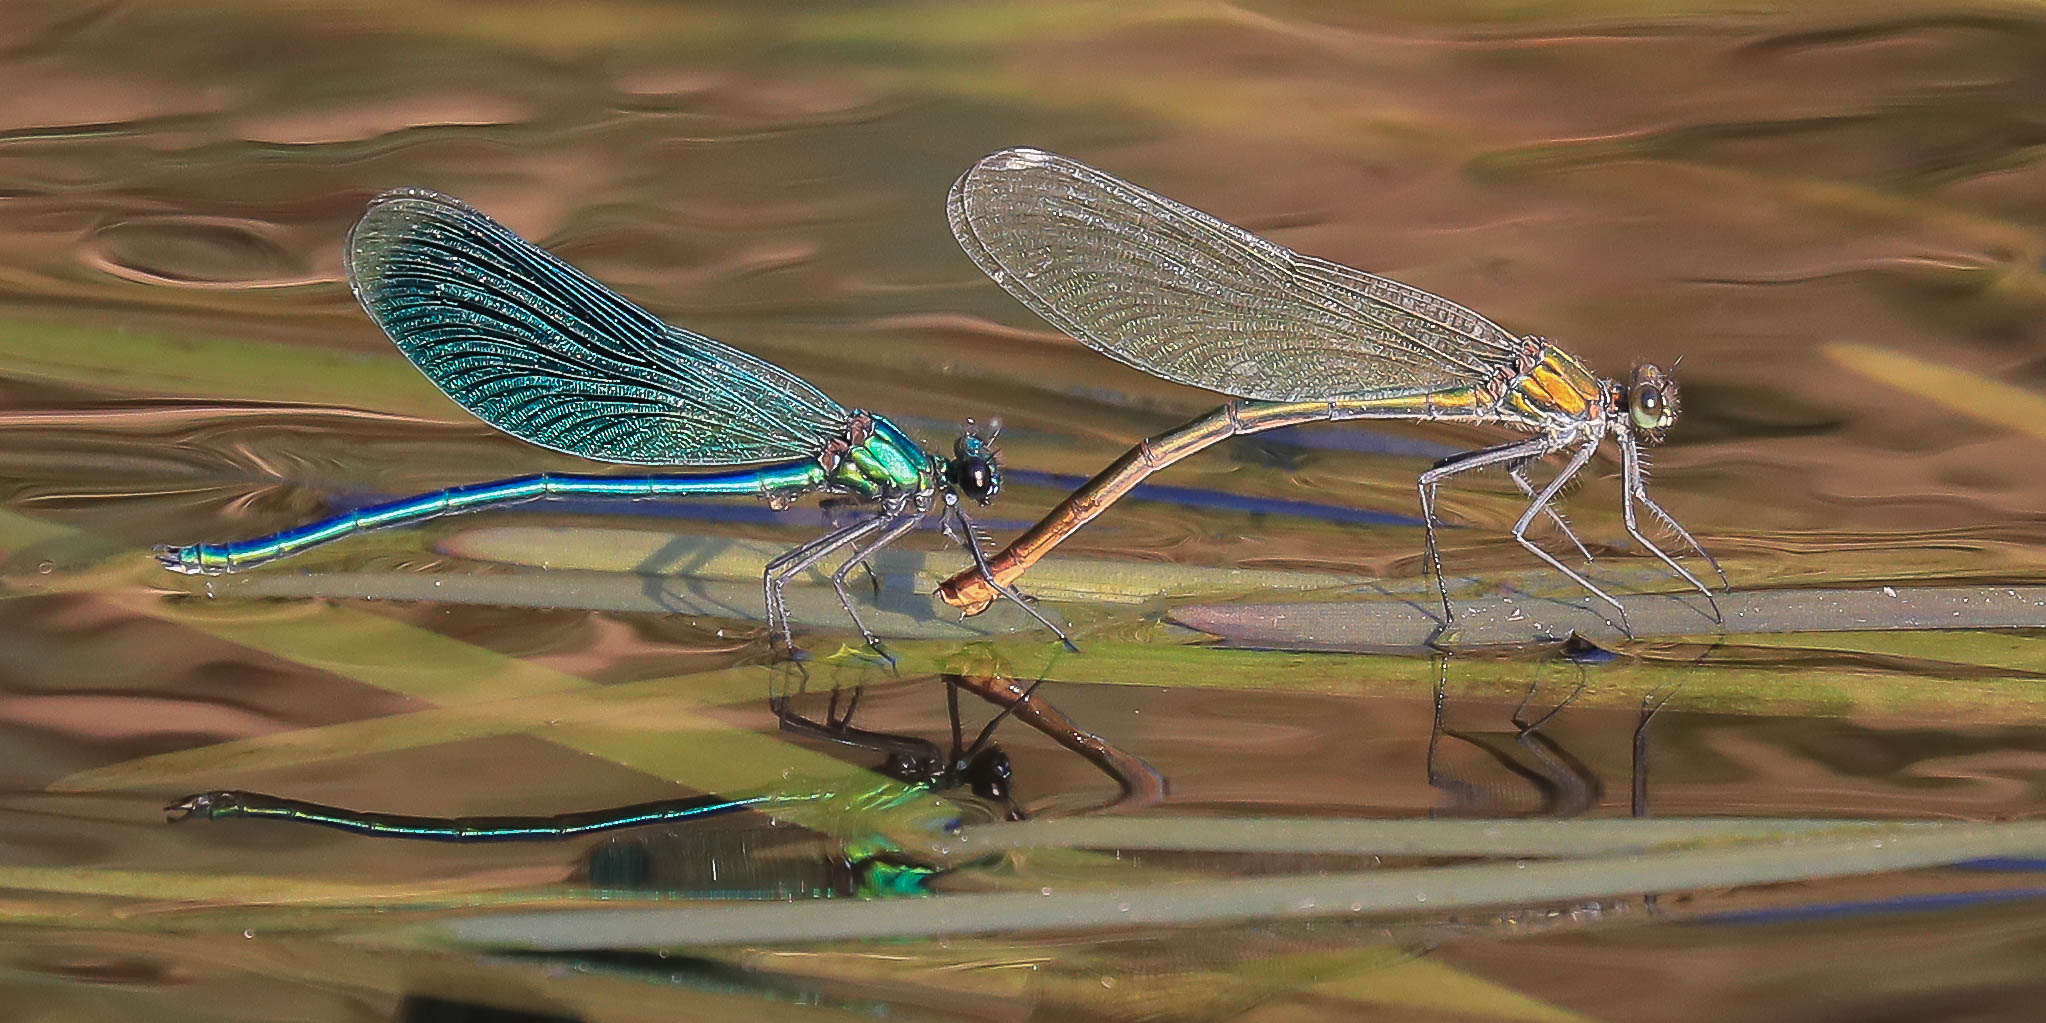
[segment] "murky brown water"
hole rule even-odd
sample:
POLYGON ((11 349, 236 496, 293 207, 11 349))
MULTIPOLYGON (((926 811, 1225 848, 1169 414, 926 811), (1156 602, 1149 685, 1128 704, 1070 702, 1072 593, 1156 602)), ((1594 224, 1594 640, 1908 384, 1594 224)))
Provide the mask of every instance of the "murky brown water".
MULTIPOLYGON (((818 532, 814 502, 777 516, 755 505, 531 507, 354 540, 213 585, 158 572, 150 545, 255 536, 370 498, 587 464, 521 444, 472 421, 401 360, 341 284, 340 239, 372 194, 402 184, 460 195, 669 319, 763 355, 938 444, 965 418, 1001 418, 1012 481, 987 523, 1003 541, 1133 443, 1212 407, 1215 397, 1118 367, 1052 332, 974 270, 946 231, 944 190, 972 159, 1017 143, 1062 151, 1297 247, 1440 292, 1621 376, 1636 359, 1679 365, 1684 417, 1655 461, 1657 495, 1725 562, 1737 588, 2025 585, 2046 579, 2046 347, 2042 347, 2046 21, 2021 8, 1928 4, 1368 4, 706 5, 24 3, 0 8, 0 552, 0 1001, 17 1019, 443 1019, 460 1002, 569 1018, 1350 1019, 2029 1019, 2042 996, 2039 860, 1434 910, 833 940, 703 940, 530 958, 409 929, 479 905, 576 905, 599 839, 476 847, 380 841, 283 823, 164 824, 158 807, 184 792, 232 786, 415 814, 520 814, 792 786, 881 757, 780 731, 767 694, 800 687, 794 710, 821 718, 830 689, 867 683, 859 727, 948 743, 942 672, 1016 679, 1098 743, 1005 721, 1017 805, 1040 819, 1134 814, 1359 819, 1718 817, 2019 821, 2046 809, 2040 631, 1658 636, 1581 667, 1544 642, 1455 658, 1217 649, 1165 620, 1173 608, 1252 601, 1374 577, 1407 594, 1421 583, 1412 478, 1440 455, 1498 439, 1480 430, 1394 425, 1289 430, 1225 444, 1168 472, 1062 547, 1069 580, 1131 579, 1121 600, 1063 600, 1053 563, 1041 589, 1084 648, 1062 655, 1012 609, 986 641, 945 625, 926 592, 963 562, 929 535, 876 580, 900 673, 834 651, 854 637, 821 587, 797 601, 811 677, 767 664, 748 539, 782 549, 818 532), (531 573, 578 542, 587 565, 531 573), (632 535, 490 529, 605 526, 632 535)), ((1339 855, 1275 848, 1251 853, 1036 850, 966 864, 931 883, 944 896, 1389 869, 1487 858, 1339 855)), ((1520 507, 1504 479, 1446 494, 1451 574, 1544 584, 1504 531, 1520 507)), ((1611 461, 1566 506, 1620 586, 1666 584, 1627 558, 1611 461)), ((668 904, 786 897, 829 872, 813 851, 694 890, 668 904)), ((833 850, 877 827, 806 817, 763 834, 833 850)), ((948 815, 1000 810, 951 789, 948 815)), ((994 712, 969 692, 969 727, 994 712)))

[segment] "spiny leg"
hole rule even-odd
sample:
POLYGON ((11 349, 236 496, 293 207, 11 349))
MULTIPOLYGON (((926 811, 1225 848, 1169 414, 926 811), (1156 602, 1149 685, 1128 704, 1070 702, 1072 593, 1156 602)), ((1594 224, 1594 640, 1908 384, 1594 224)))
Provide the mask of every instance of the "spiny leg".
POLYGON ((1619 617, 1618 628, 1631 638, 1633 634, 1627 620, 1624 607, 1618 600, 1560 561, 1525 536, 1526 532, 1539 512, 1556 496, 1572 477, 1587 464, 1598 446, 1600 438, 1593 436, 1584 442, 1577 452, 1551 482, 1540 492, 1514 525, 1512 535, 1522 546, 1590 592, 1614 607, 1619 617))
POLYGON ((956 518, 965 538, 959 541, 972 555, 983 577, 992 589, 1022 608, 1046 628, 1054 633, 1070 652, 1079 653, 1077 646, 1061 629, 1042 614, 1018 591, 998 579, 979 543, 974 525, 962 507, 955 504, 948 509, 956 518))
POLYGON ((1722 590, 1730 593, 1730 581, 1714 556, 1710 555, 1674 517, 1646 494, 1645 484, 1634 492, 1634 497, 1638 500, 1668 528, 1689 546, 1691 550, 1708 563, 1722 581, 1722 590))
POLYGON ((888 522, 886 515, 877 515, 868 519, 836 530, 781 555, 768 563, 763 575, 769 620, 770 639, 778 628, 783 642, 793 655, 796 651, 793 641, 792 623, 786 608, 785 589, 788 578, 811 567, 838 548, 854 541, 888 522))
MULTIPOLYGON (((1549 517, 1561 531, 1573 544, 1588 563, 1594 560, 1586 545, 1578 538, 1560 512, 1551 505, 1545 507, 1549 517)), ((1536 495, 1536 489, 1524 476, 1525 462, 1509 467, 1508 474, 1525 496, 1531 499, 1536 495)))
MULTIPOLYGON (((1724 625, 1723 613, 1710 589, 1683 566, 1660 548, 1641 532, 1637 524, 1632 503, 1636 498, 1631 489, 1623 501, 1624 520, 1627 530, 1633 538, 1683 579, 1699 591, 1707 601, 1715 622, 1724 625)), ((1708 556, 1704 558, 1718 571, 1718 565, 1708 556)), ((1667 522, 1667 516, 1656 509, 1659 516, 1667 522)), ((1692 543, 1693 550, 1698 548, 1692 543)), ((1724 581, 1723 570, 1720 574, 1724 581)))
MULTIPOLYGON (((823 513, 827 527, 836 529, 840 522, 839 512, 847 508, 859 509, 861 501, 851 498, 828 498, 820 503, 820 509, 823 513)), ((862 567, 866 568, 868 580, 877 598, 881 592, 881 583, 871 565, 863 563, 862 567)))
POLYGON ((1659 506, 1646 496, 1638 443, 1631 435, 1623 433, 1621 439, 1623 459, 1623 517, 1626 528, 1632 537, 1682 578, 1701 592, 1710 606, 1715 622, 1724 624, 1723 614, 1713 594, 1706 585, 1643 534, 1638 527, 1634 506, 1636 500, 1642 502, 1718 572, 1724 584, 1726 578, 1716 561, 1703 551, 1696 541, 1659 506))
POLYGON ((1730 581, 1715 557, 1709 554, 1675 518, 1646 494, 1645 484, 1634 492, 1634 496, 1667 527, 1689 546, 1691 550, 1708 563, 1722 581, 1722 590, 1730 593, 1730 581))
POLYGON ((841 529, 795 552, 801 556, 791 558, 786 555, 769 565, 765 582, 772 595, 773 604, 780 614, 782 635, 789 649, 794 652, 792 621, 786 606, 785 588, 790 578, 811 568, 845 545, 853 543, 888 522, 886 515, 877 515, 869 520, 841 529))
POLYGON ((1435 532, 1437 517, 1435 513, 1436 491, 1443 480, 1455 475, 1491 465, 1540 457, 1554 450, 1557 444, 1556 439, 1546 436, 1468 452, 1445 459, 1420 476, 1418 484, 1421 509, 1423 513, 1427 557, 1445 611, 1444 624, 1450 624, 1455 617, 1447 594, 1435 532))
POLYGON ((1627 436, 1622 438, 1625 457, 1624 466, 1628 478, 1624 482, 1628 494, 1646 507, 1699 556, 1709 564, 1720 578, 1725 589, 1730 590, 1730 582, 1716 559, 1703 549, 1701 544, 1664 509, 1647 494, 1645 465, 1634 438, 1627 436))
POLYGON ((924 513, 919 511, 905 513, 898 511, 895 522, 877 535, 856 546, 851 555, 831 576, 831 581, 844 609, 871 649, 892 665, 896 662, 877 636, 866 627, 845 585, 846 579, 854 568, 865 564, 867 559, 911 530, 922 520, 924 513))
POLYGON ((763 579, 764 602, 771 641, 785 616, 780 593, 775 581, 782 567, 792 560, 806 555, 812 550, 829 543, 848 527, 835 527, 832 531, 803 543, 770 560, 764 568, 763 579))

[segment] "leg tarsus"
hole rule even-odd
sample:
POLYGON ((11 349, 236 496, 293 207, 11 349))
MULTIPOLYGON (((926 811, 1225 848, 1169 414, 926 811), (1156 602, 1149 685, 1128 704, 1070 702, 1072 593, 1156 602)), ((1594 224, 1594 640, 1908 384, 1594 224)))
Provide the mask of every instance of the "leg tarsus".
MULTIPOLYGON (((844 609, 869 646, 892 666, 897 664, 895 658, 887 652, 880 640, 865 624, 854 603, 846 586, 846 579, 854 568, 865 565, 868 558, 912 529, 922 517, 921 511, 904 515, 900 508, 883 514, 895 516, 895 520, 871 539, 855 547, 851 555, 830 577, 832 585, 844 609)), ((874 520, 876 524, 889 522, 887 517, 874 520)), ((876 581, 876 594, 880 589, 876 581)))
POLYGON ((1435 531, 1437 519, 1435 512, 1437 490, 1441 482, 1452 476, 1490 465, 1515 462, 1543 456, 1554 450, 1558 442, 1550 437, 1544 436, 1464 453, 1443 460, 1419 477, 1418 487, 1426 540, 1426 553, 1444 609, 1444 628, 1453 623, 1454 615, 1447 593, 1435 531))
POLYGON ((886 522, 886 516, 876 516, 833 531, 778 556, 766 565, 763 575, 763 585, 767 608, 770 643, 779 636, 793 659, 800 656, 793 640, 792 622, 786 607, 785 588, 790 577, 808 569, 837 548, 852 542, 886 522))
POLYGON ((1631 435, 1623 434, 1621 440, 1623 459, 1623 521, 1630 536, 1705 597, 1715 622, 1724 626, 1723 612, 1709 587, 1640 531, 1633 504, 1638 501, 1655 515, 1677 536, 1710 565, 1730 590, 1730 584, 1716 560, 1707 554, 1687 530, 1647 495, 1637 442, 1631 435))
POLYGON ((950 509, 964 535, 961 543, 971 554, 982 577, 997 593, 1022 608, 1058 638, 1070 652, 1078 653, 1079 649, 1066 633, 1033 606, 1033 602, 1012 587, 1000 581, 981 548, 971 520, 963 509, 955 504, 950 509))
POLYGON ((1556 495, 1574 474, 1582 469, 1596 450, 1599 438, 1593 437, 1584 443, 1560 472, 1534 499, 1516 522, 1511 532, 1514 538, 1527 550, 1615 609, 1619 619, 1614 625, 1630 639, 1634 637, 1624 606, 1615 598, 1527 538, 1526 532, 1536 516, 1556 495))

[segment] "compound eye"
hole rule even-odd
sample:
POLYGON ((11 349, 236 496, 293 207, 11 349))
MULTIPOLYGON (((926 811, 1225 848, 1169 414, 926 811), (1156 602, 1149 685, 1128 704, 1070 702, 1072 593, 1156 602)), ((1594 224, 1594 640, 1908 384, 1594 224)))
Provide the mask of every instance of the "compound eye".
POLYGON ((1630 403, 1630 416, 1635 426, 1642 431, 1655 431, 1669 427, 1671 417, 1668 402, 1660 386, 1644 383, 1634 388, 1630 403))
POLYGON ((990 748, 977 755, 967 766, 967 779, 973 791, 982 798, 996 801, 1005 800, 1009 797, 1013 774, 1013 766, 1008 756, 998 748, 990 748))
POLYGON ((999 489, 999 480, 990 461, 983 457, 966 457, 955 460, 952 472, 954 484, 964 495, 982 504, 988 503, 999 489))

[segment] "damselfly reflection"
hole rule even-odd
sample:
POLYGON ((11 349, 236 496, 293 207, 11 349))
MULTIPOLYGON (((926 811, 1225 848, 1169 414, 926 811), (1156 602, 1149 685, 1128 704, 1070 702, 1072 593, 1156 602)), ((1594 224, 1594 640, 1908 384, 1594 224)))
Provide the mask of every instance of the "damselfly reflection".
POLYGON ((1096 765, 1117 782, 1122 794, 1108 804, 1152 801, 1164 791, 1163 779, 1143 761, 1113 749, 1035 696, 1041 680, 1026 687, 977 676, 944 676, 951 743, 946 747, 914 735, 859 727, 852 722, 865 691, 834 691, 822 720, 797 713, 790 695, 771 696, 769 706, 783 732, 882 755, 875 770, 894 783, 865 793, 839 788, 773 790, 742 796, 700 795, 549 815, 437 817, 351 809, 289 797, 238 790, 218 790, 182 797, 165 808, 169 821, 247 819, 294 821, 366 836, 462 843, 557 840, 631 828, 691 822, 750 809, 768 814, 798 804, 825 802, 865 810, 885 809, 925 794, 965 789, 1004 819, 1019 820, 1027 815, 1013 797, 1014 765, 993 736, 1005 721, 1018 716, 1096 765), (963 688, 1002 708, 967 742, 958 696, 963 688))
MULTIPOLYGON (((164 808, 169 821, 244 819, 295 821, 363 835, 448 842, 490 842, 564 839, 620 829, 697 820, 750 809, 768 812, 790 805, 828 800, 869 807, 965 785, 975 794, 1003 806, 1007 815, 1018 816, 1008 794, 1013 772, 1006 754, 992 741, 995 730, 1011 711, 1007 707, 987 724, 971 746, 962 745, 955 688, 947 686, 955 742, 949 753, 918 737, 855 728, 850 720, 860 698, 857 689, 840 715, 834 691, 832 709, 821 723, 793 712, 785 696, 769 699, 782 731, 821 739, 884 755, 878 771, 898 783, 865 795, 838 790, 779 790, 735 797, 703 795, 546 815, 434 817, 350 809, 288 797, 238 790, 218 790, 183 797, 164 808)), ((1031 691, 1025 691, 1018 703, 1030 700, 1031 691)))
MULTIPOLYGON (((1534 792, 1534 805, 1520 812, 1543 817, 1577 817, 1596 811, 1608 791, 1598 771, 1555 729, 1590 687, 1589 671, 1613 659, 1612 653, 1573 636, 1549 656, 1529 664, 1529 678, 1518 703, 1503 718, 1509 728, 1451 726, 1448 722, 1450 656, 1437 657, 1430 732, 1425 759, 1426 782, 1447 800, 1432 811, 1460 815, 1492 816, 1524 798, 1510 791, 1524 786, 1534 792), (1479 753, 1490 769, 1445 767, 1447 739, 1479 753), (1560 664, 1575 675, 1559 695, 1545 684, 1545 664, 1560 664), (1516 781, 1508 786, 1477 780, 1483 774, 1502 770, 1516 781)), ((1628 733, 1629 815, 1636 817, 1650 816, 1648 781, 1651 724, 1682 683, 1670 680, 1644 693, 1628 733)))

